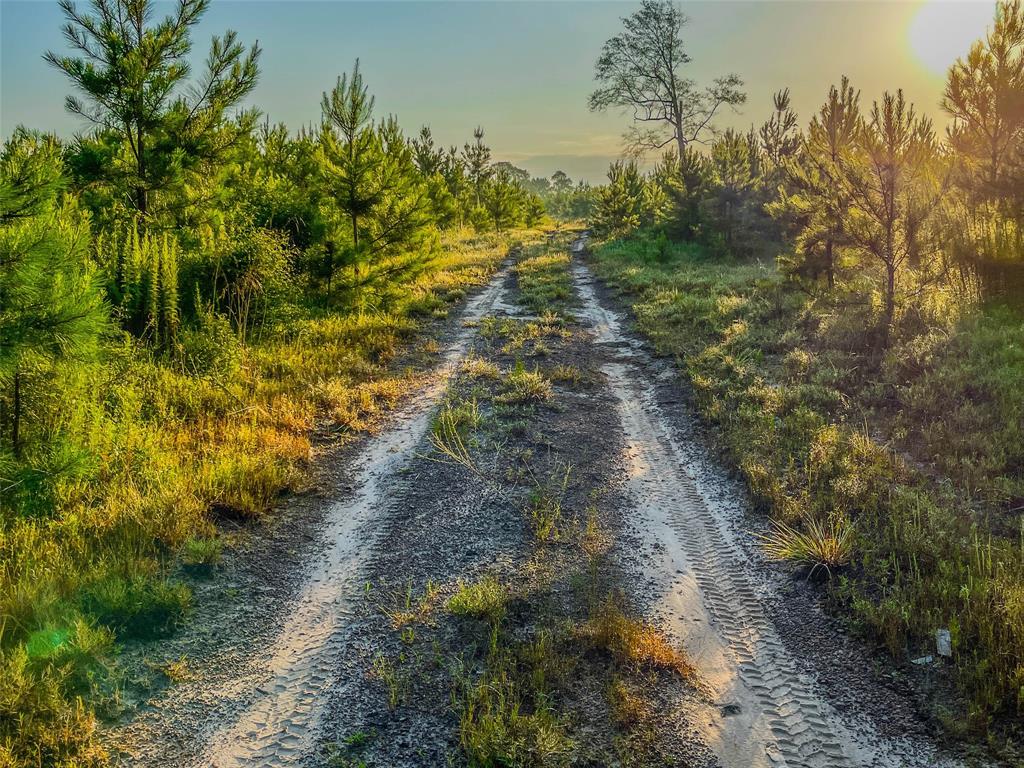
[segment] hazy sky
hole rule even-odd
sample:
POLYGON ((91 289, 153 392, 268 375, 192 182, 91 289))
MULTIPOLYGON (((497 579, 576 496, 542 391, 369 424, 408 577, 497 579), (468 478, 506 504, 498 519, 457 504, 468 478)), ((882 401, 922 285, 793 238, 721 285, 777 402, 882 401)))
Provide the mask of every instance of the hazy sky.
MULTIPOLYGON (((319 120, 319 97, 358 56, 380 113, 396 113, 410 134, 427 122, 441 142, 463 144, 479 122, 497 159, 509 159, 536 174, 548 175, 557 168, 597 182, 618 152, 627 118, 614 112, 595 115, 586 110, 594 63, 604 40, 617 32, 620 18, 635 9, 634 3, 569 1, 553 2, 360 2, 292 0, 215 0, 195 33, 197 59, 205 55, 210 36, 234 28, 246 43, 258 40, 263 48, 260 81, 250 100, 274 120, 294 126, 319 120)), ((691 20, 683 35, 693 61, 686 74, 701 82, 731 71, 745 79, 749 101, 740 114, 727 114, 719 124, 745 128, 766 119, 774 90, 788 86, 803 125, 824 99, 829 85, 847 73, 868 103, 886 89, 902 88, 921 110, 943 121, 938 106, 946 67, 986 30, 993 6, 988 0, 877 2, 732 1, 680 3, 691 20)), ((69 84, 41 59, 45 49, 62 50, 61 11, 51 0, 0 0, 0 132, 6 137, 19 124, 70 135, 84 126, 62 110, 69 84)))

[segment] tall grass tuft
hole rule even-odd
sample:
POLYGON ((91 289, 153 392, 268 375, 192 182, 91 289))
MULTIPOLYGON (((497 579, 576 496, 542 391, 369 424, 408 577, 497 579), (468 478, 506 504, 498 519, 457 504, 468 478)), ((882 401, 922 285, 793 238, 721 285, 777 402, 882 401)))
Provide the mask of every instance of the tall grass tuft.
POLYGON ((833 571, 850 563, 854 553, 855 529, 843 518, 834 518, 827 521, 812 520, 805 523, 803 531, 778 520, 771 521, 771 532, 758 535, 762 548, 769 558, 778 561, 788 561, 811 567, 811 575, 822 568, 831 576, 833 571))

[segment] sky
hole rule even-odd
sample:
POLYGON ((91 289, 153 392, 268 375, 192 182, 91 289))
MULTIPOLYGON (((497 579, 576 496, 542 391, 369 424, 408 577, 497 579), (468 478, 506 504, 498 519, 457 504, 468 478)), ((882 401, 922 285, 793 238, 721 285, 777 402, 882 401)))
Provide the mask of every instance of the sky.
MULTIPOLYGON (((359 57, 365 80, 376 97, 378 115, 396 114, 409 134, 428 123, 440 143, 463 145, 479 123, 497 160, 508 160, 540 176, 562 168, 572 177, 598 182, 620 150, 629 118, 614 110, 596 115, 587 109, 587 96, 594 86, 593 67, 603 42, 619 30, 621 17, 634 11, 636 2, 481 0, 347 2, 342 0, 215 0, 194 33, 196 62, 204 57, 211 36, 234 28, 245 43, 259 42, 263 50, 260 81, 249 100, 273 122, 283 121, 291 127, 319 122, 321 94, 359 57)), ((898 87, 941 127, 946 123, 939 106, 946 70, 990 24, 994 5, 986 0, 816 0, 721 0, 679 3, 690 20, 682 35, 692 60, 684 72, 700 84, 732 71, 744 78, 748 102, 739 112, 725 114, 717 124, 745 129, 768 118, 774 91, 787 86, 803 126, 824 100, 829 87, 846 73, 867 103, 898 87)), ((41 58, 46 49, 63 51, 62 14, 55 0, 0 0, 0 132, 5 138, 20 124, 69 136, 88 127, 62 108, 71 86, 41 58)), ((157 3, 157 13, 167 13, 171 4, 157 3)))

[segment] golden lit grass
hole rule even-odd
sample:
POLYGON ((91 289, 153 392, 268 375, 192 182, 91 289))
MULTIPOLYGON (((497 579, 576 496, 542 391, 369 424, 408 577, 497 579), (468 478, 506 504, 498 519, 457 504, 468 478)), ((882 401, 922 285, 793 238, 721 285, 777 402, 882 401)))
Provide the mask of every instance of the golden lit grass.
POLYGON ((696 679, 696 670, 682 651, 671 644, 663 634, 641 620, 627 616, 617 600, 610 598, 597 608, 589 620, 579 626, 577 630, 577 639, 593 648, 607 652, 620 664, 636 668, 647 668, 672 672, 686 679, 696 679))
POLYGON ((335 423, 355 432, 375 430, 385 414, 394 408, 401 398, 415 386, 416 378, 409 376, 386 377, 369 381, 353 383, 342 380, 335 380, 323 383, 317 390, 317 399, 326 412, 335 423))
POLYGON ((461 370, 464 375, 473 380, 497 380, 500 376, 500 369, 495 363, 475 355, 469 355, 463 361, 461 365, 461 370))
POLYGON ((478 581, 470 583, 460 582, 456 593, 449 599, 448 606, 450 611, 456 615, 485 620, 494 623, 500 622, 504 616, 509 596, 507 588, 489 573, 478 581))

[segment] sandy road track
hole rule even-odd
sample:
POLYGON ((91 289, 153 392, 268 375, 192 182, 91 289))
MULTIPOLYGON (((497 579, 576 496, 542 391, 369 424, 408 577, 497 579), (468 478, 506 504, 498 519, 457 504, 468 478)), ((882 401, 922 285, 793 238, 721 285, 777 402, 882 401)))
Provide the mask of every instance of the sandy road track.
MULTIPOLYGON (((523 565, 528 538, 518 512, 474 482, 457 483, 458 473, 424 458, 431 417, 468 351, 488 347, 473 326, 485 316, 523 317, 509 263, 464 309, 441 360, 419 391, 392 414, 384 431, 361 442, 355 452, 328 461, 326 498, 312 498, 294 533, 245 559, 256 570, 235 617, 206 616, 195 628, 229 638, 216 647, 196 645, 199 675, 167 690, 128 728, 135 750, 122 762, 135 766, 324 766, 330 752, 352 734, 380 733, 370 764, 415 768, 463 762, 450 704, 451 682, 442 666, 416 679, 433 686, 401 707, 385 706, 379 684, 369 677, 370 660, 398 640, 367 586, 450 584, 497 565, 510 573, 523 565)), ((923 732, 905 733, 899 724, 920 721, 909 708, 895 716, 891 692, 881 695, 862 679, 849 690, 868 703, 860 709, 834 705, 821 681, 835 676, 835 656, 806 659, 782 624, 805 613, 785 603, 785 594, 754 556, 740 516, 744 495, 722 490, 716 463, 702 443, 679 431, 680 417, 695 419, 688 406, 669 405, 664 394, 673 387, 671 367, 657 363, 625 328, 624 315, 607 307, 588 269, 577 260, 571 272, 580 307, 569 360, 587 369, 587 407, 571 406, 567 387, 562 404, 539 416, 555 456, 572 454, 577 475, 591 477, 588 486, 615 489, 607 517, 621 568, 612 569, 631 600, 685 647, 699 674, 703 691, 666 700, 671 743, 684 764, 728 768, 916 768, 957 766, 923 732), (887 712, 895 726, 879 728, 878 712, 887 712)), ((440 633, 431 653, 459 653, 462 646, 443 645, 459 635, 440 633)), ((800 636, 837 641, 818 624, 800 636)), ((523 431, 521 448, 537 449, 529 431, 523 431)))
MULTIPOLYGON (((159 704, 163 712, 152 713, 138 754, 123 761, 132 765, 259 766, 303 764, 310 760, 327 697, 340 672, 338 661, 346 646, 347 624, 364 587, 361 569, 377 538, 378 521, 386 514, 393 491, 400 486, 399 471, 410 459, 429 428, 433 410, 471 344, 477 321, 500 306, 510 262, 467 304, 460 315, 461 326, 423 386, 391 415, 384 430, 364 441, 355 460, 340 477, 343 484, 332 492, 340 497, 329 505, 320 532, 294 552, 300 573, 300 589, 283 607, 269 643, 258 632, 240 639, 244 647, 232 649, 242 659, 210 660, 212 679, 194 680, 174 688, 170 699, 159 704), (178 710, 194 712, 182 719, 194 727, 192 733, 182 734, 178 710), (201 723, 195 711, 198 701, 208 704, 201 723), (232 674, 219 675, 219 667, 231 667, 232 674)), ((250 620, 263 623, 261 615, 250 620)))
POLYGON ((636 561, 644 579, 657 590, 656 610, 684 644, 719 706, 707 713, 704 738, 725 768, 886 766, 896 767, 955 765, 938 756, 931 746, 881 737, 868 723, 845 721, 823 700, 812 677, 800 672, 762 605, 766 584, 747 576, 748 560, 733 540, 726 511, 707 501, 654 396, 654 383, 644 369, 647 358, 640 345, 624 333, 619 314, 603 307, 596 296, 594 280, 582 264, 573 266, 574 281, 583 305, 581 317, 591 327, 596 343, 611 350, 611 361, 602 367, 615 397, 626 437, 628 488, 636 506, 635 524, 648 549, 636 561))
POLYGON ((233 720, 213 737, 204 762, 218 768, 269 764, 278 765, 299 761, 311 747, 338 658, 346 642, 345 623, 362 586, 359 579, 360 565, 376 539, 374 521, 388 505, 389 492, 396 480, 396 472, 407 462, 429 428, 434 408, 446 388, 451 375, 468 350, 477 322, 500 302, 508 267, 497 274, 486 289, 469 302, 462 315, 464 327, 444 354, 443 361, 425 387, 393 414, 390 426, 368 442, 354 471, 352 496, 332 506, 323 535, 323 544, 310 562, 308 579, 278 638, 266 656, 264 678, 252 687, 233 720))

